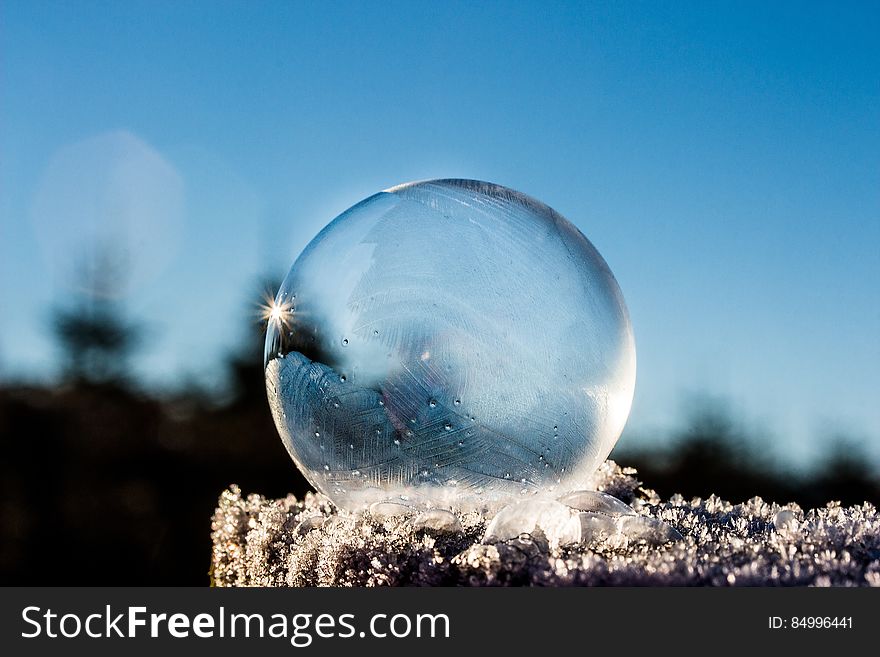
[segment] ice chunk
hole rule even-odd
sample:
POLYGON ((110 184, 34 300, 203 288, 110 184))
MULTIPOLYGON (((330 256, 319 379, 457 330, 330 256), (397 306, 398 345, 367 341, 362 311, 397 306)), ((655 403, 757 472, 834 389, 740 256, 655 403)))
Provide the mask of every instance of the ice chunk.
POLYGON ((461 524, 457 516, 450 511, 442 509, 431 509, 421 513, 413 519, 412 524, 413 528, 417 530, 428 530, 436 532, 451 533, 461 532, 462 528, 461 524))
POLYGON ((580 522, 568 507, 556 501, 533 499, 512 504, 505 507, 496 515, 487 528, 483 543, 495 543, 515 539, 523 535, 546 539, 548 546, 551 548, 580 542, 581 532, 580 522))
POLYGON ((633 508, 616 498, 600 491, 578 490, 559 498, 560 502, 572 508, 583 512, 600 513, 611 515, 636 515, 633 508))

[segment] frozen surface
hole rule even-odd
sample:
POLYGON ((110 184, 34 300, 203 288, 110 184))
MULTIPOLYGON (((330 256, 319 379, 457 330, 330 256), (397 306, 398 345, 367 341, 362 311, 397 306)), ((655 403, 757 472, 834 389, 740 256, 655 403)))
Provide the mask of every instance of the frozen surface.
MULTIPOLYGON (((408 506, 340 516, 326 497, 310 493, 303 499, 269 500, 257 495, 244 496, 234 486, 223 493, 213 519, 213 582, 220 586, 306 586, 453 585, 476 586, 519 585, 577 586, 582 585, 835 585, 880 586, 880 515, 870 503, 844 508, 835 503, 805 512, 796 505, 781 505, 756 498, 737 505, 715 497, 687 500, 677 495, 663 502, 651 491, 640 486, 634 471, 606 461, 590 481, 595 488, 631 504, 636 515, 570 510, 579 527, 580 541, 548 541, 545 530, 513 535, 522 522, 502 539, 486 536, 494 517, 478 510, 418 509, 408 506)), ((520 510, 507 512, 535 528, 562 518, 567 512, 552 503, 548 521, 520 510)))
POLYGON ((266 340, 266 388, 275 421, 288 452, 315 488, 349 511, 390 499, 476 506, 544 492, 554 496, 580 488, 613 447, 629 414, 635 378, 635 346, 625 303, 610 269, 588 239, 561 215, 534 199, 498 185, 466 180, 439 180, 403 185, 372 196, 336 218, 306 248, 290 270, 276 298, 266 340))

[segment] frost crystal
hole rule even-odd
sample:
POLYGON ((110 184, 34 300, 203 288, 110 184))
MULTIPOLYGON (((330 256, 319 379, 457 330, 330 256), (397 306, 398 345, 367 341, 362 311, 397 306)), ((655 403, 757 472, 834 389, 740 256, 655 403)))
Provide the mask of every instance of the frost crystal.
POLYGON ((213 582, 220 586, 529 585, 562 586, 595 585, 701 585, 734 586, 787 585, 880 586, 880 513, 869 503, 846 508, 834 503, 804 512, 794 505, 782 506, 756 498, 736 505, 715 496, 687 501, 678 494, 664 502, 639 484, 632 469, 621 469, 609 460, 598 469, 593 483, 603 491, 612 491, 631 504, 638 516, 578 511, 559 503, 540 505, 529 504, 497 514, 477 510, 413 509, 401 504, 409 515, 360 513, 341 516, 323 495, 308 494, 304 499, 269 500, 255 495, 245 497, 235 486, 222 494, 213 519, 213 582))

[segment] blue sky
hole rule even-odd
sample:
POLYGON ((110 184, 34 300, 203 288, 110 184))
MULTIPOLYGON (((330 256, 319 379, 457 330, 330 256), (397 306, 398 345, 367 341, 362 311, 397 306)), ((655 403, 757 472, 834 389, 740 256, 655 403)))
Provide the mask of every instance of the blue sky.
POLYGON ((404 181, 435 177, 467 177, 495 181, 535 196, 567 216, 592 240, 615 272, 631 311, 639 357, 637 392, 628 432, 634 436, 660 435, 680 419, 683 400, 696 393, 721 397, 748 423, 768 427, 776 450, 802 460, 817 454, 835 431, 866 438, 880 459, 880 48, 880 6, 876 3, 605 3, 29 2, 6 0, 0 14, 0 377, 52 377, 56 355, 46 321, 50 306, 72 292, 71 269, 89 239, 121 240, 132 254, 131 274, 124 291, 130 313, 146 321, 151 337, 137 368, 152 385, 167 385, 188 377, 214 382, 224 353, 240 341, 255 281, 262 275, 282 276, 306 243, 335 215, 371 193, 404 181))

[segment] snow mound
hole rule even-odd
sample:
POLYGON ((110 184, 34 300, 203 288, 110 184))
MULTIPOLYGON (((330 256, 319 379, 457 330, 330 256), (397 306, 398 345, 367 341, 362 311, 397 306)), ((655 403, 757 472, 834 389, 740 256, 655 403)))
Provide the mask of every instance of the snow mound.
POLYGON ((606 461, 592 481, 597 490, 630 505, 636 516, 602 496, 579 495, 574 504, 547 503, 553 512, 548 520, 532 514, 541 505, 527 504, 521 508, 529 513, 498 512, 498 521, 488 513, 382 505, 358 515, 341 515, 324 496, 308 493, 302 501, 292 496, 272 501, 256 494, 245 497, 235 485, 223 492, 212 521, 212 583, 218 586, 482 586, 527 585, 556 586, 627 585, 747 585, 880 586, 880 513, 869 503, 845 508, 836 502, 805 512, 795 504, 781 505, 756 497, 737 505, 713 496, 686 500, 678 494, 663 502, 653 491, 641 487, 634 470, 606 461), (531 530, 521 532, 510 522, 518 515, 531 530), (567 523, 564 511, 558 507, 571 508, 572 521, 567 523))

